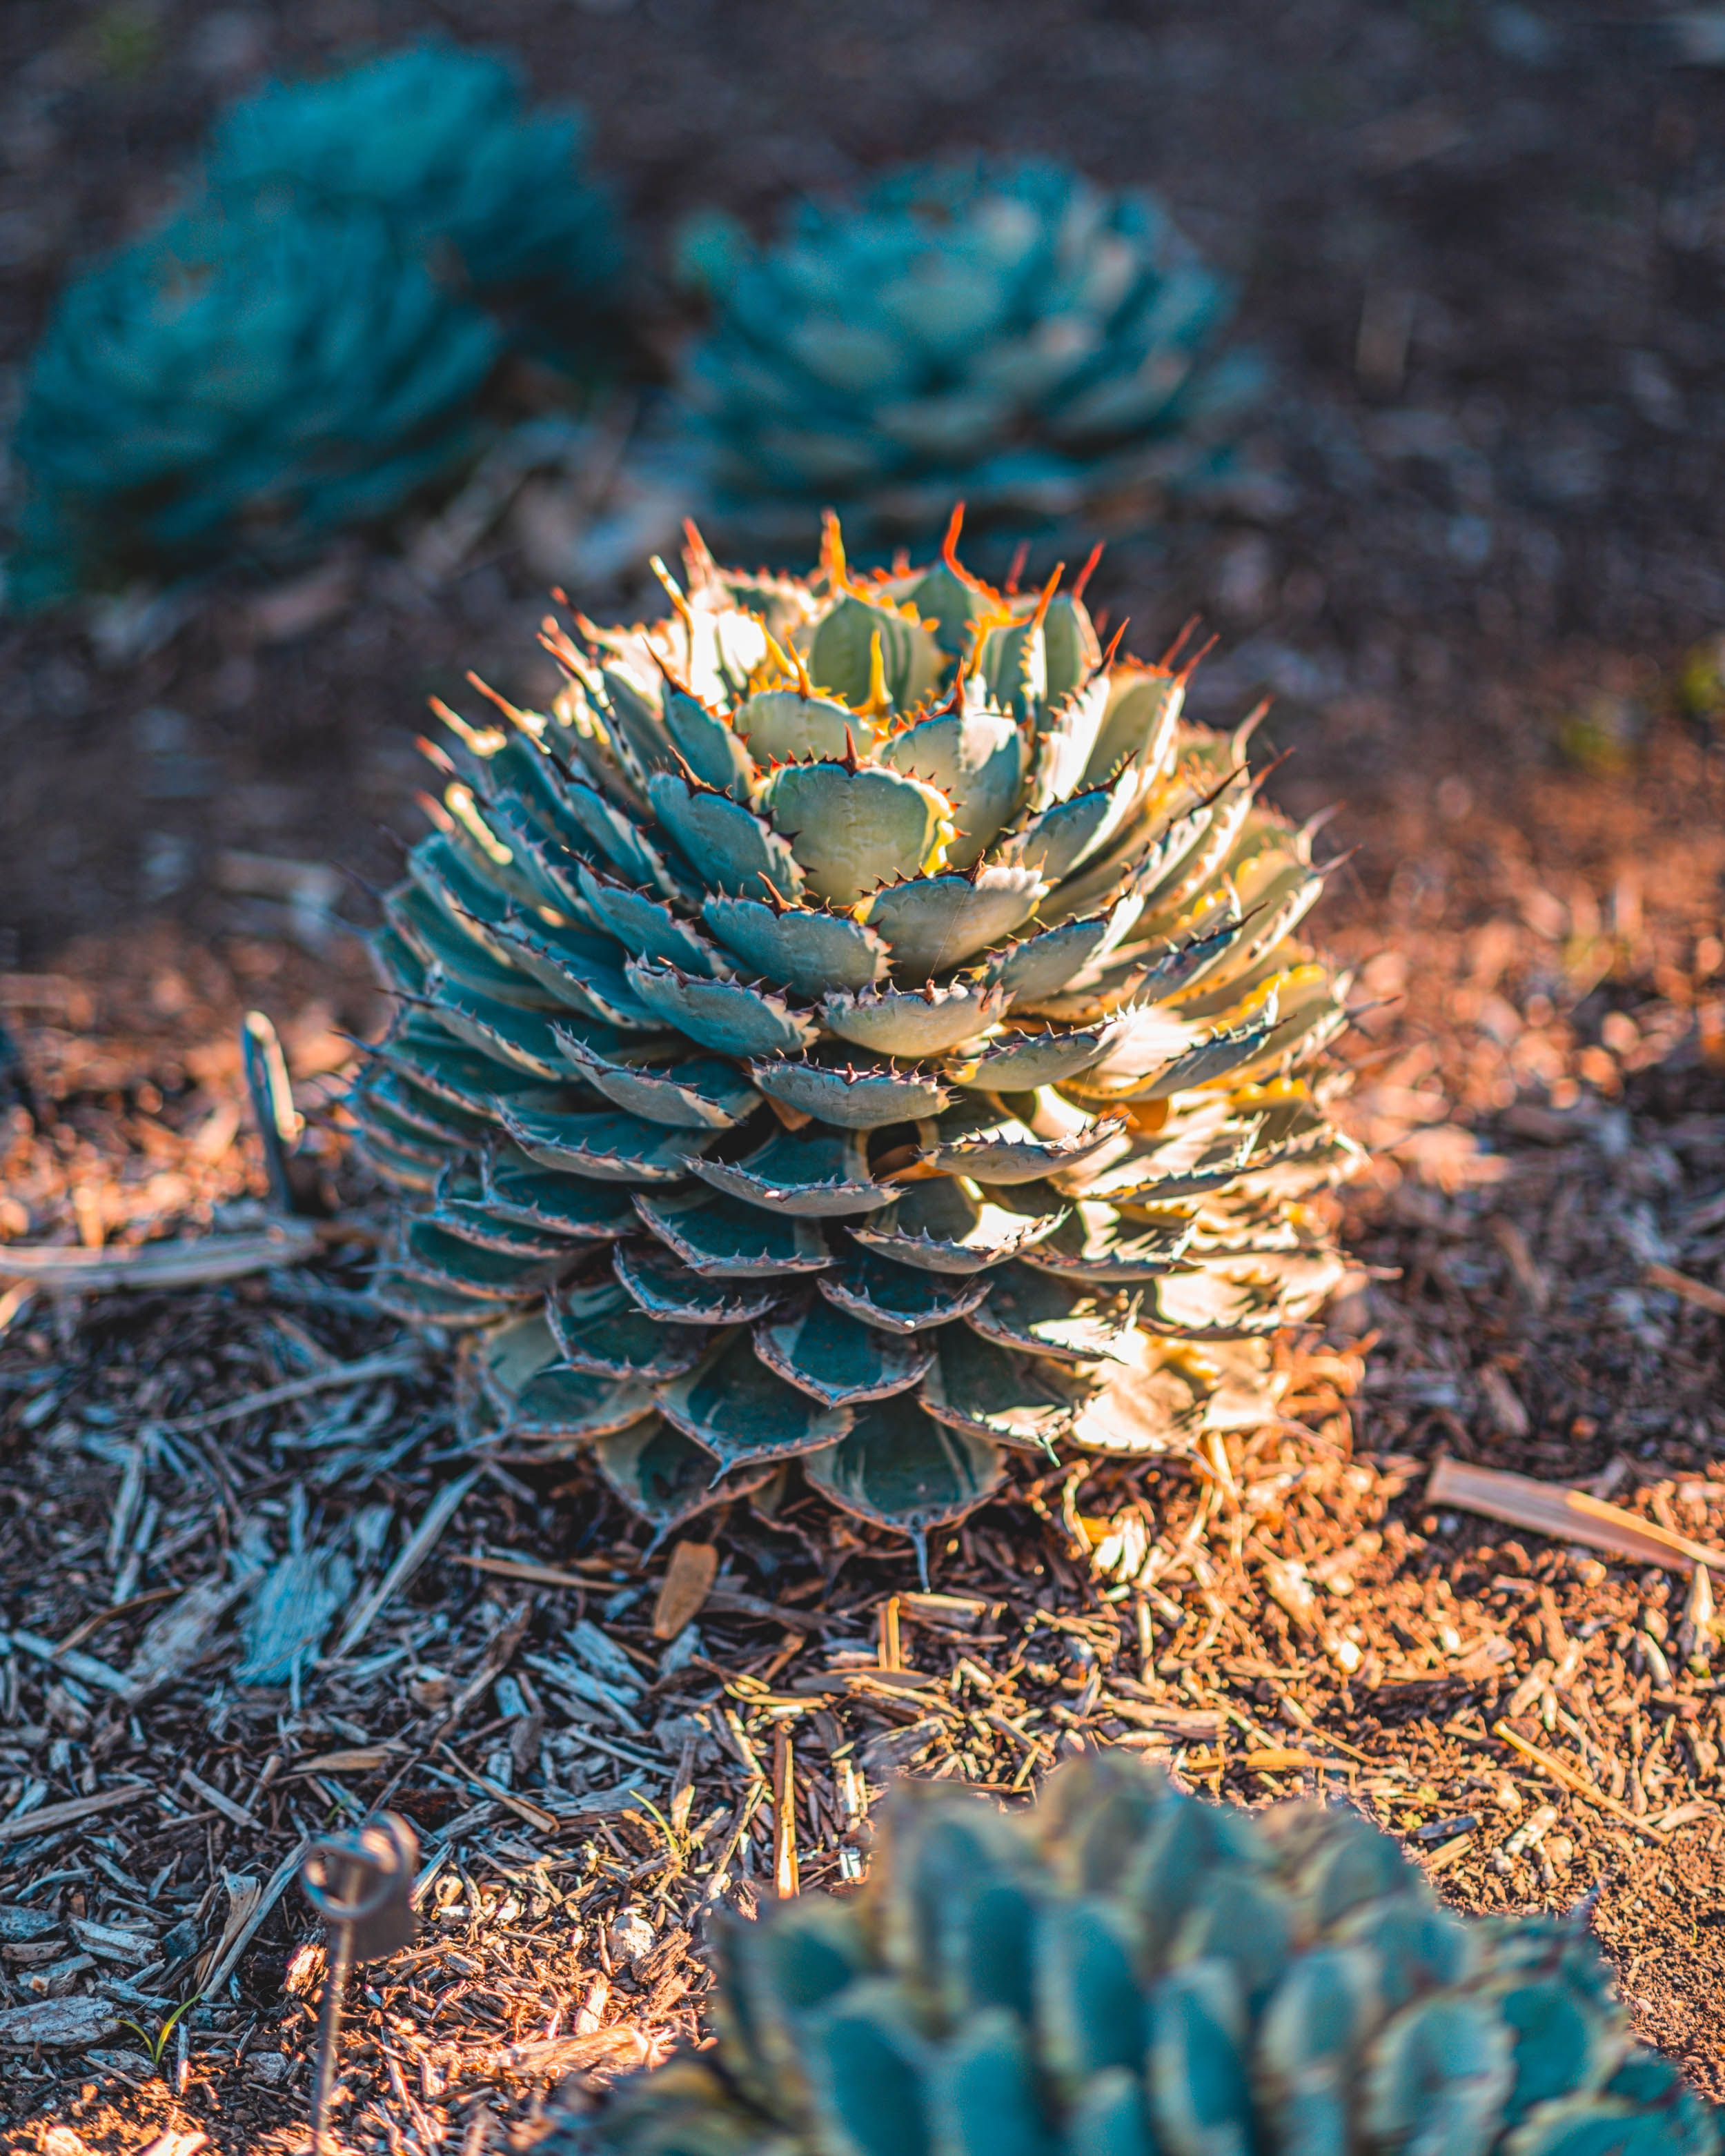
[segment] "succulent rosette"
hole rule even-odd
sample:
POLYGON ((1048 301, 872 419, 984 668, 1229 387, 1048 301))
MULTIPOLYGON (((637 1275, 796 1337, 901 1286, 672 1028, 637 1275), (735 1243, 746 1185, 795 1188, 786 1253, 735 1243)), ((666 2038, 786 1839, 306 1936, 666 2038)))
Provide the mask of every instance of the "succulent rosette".
POLYGON ((1577 1915, 1463 1918, 1442 1907, 1394 1842, 1347 1808, 1288 1802, 1255 1816, 1176 1794, 1159 1769, 1115 1753, 1061 1768, 1034 1810, 1009 1816, 947 1784, 899 1789, 865 1889, 845 1902, 815 1895, 763 1906, 755 1923, 726 1914, 716 1934, 712 2046, 620 2084, 603 2107, 566 2114, 539 2147, 552 2156, 1717 2156, 1718 2115, 1661 2056, 1635 2041, 1603 1958, 1577 1915))
POLYGON ((913 1536, 964 1514, 1001 1485, 1009 1452, 1153 1453, 1275 1412, 1270 1336, 1315 1311, 1339 1275, 1317 1197, 1355 1158, 1327 1120, 1313 1064, 1343 1022, 1345 986, 1296 936, 1323 883, 1309 836, 1262 802, 1246 742, 1185 721, 1181 672, 1103 652, 1079 590, 995 591, 960 565, 956 520, 933 567, 859 578, 847 568, 835 521, 810 579, 721 571, 695 536, 665 618, 641 627, 545 626, 567 682, 551 711, 450 722, 434 831, 413 849, 373 945, 401 1011, 351 1096, 359 1146, 408 1199, 375 1292, 403 1316, 470 1331, 470 1366, 498 1427, 552 1450, 589 1444, 611 1483, 662 1527, 791 1462, 838 1507, 913 1536))
POLYGON ((323 211, 290 202, 190 211, 82 273, 60 296, 27 373, 13 450, 19 476, 18 548, 7 563, 7 598, 19 608, 47 603, 133 577, 182 572, 231 559, 281 560, 347 526, 388 516, 470 453, 475 444, 474 405, 501 349, 495 324, 444 286, 389 222, 364 207, 323 211))
POLYGON ((742 543, 796 543, 820 506, 836 503, 857 542, 928 544, 953 499, 965 499, 973 518, 1027 526, 1082 512, 1092 523, 1108 498, 1129 498, 1135 511, 1224 471, 1241 415, 1261 392, 1264 370, 1253 356, 1223 345, 1235 296, 1153 195, 1109 191, 1059 164, 975 162, 914 167, 885 175, 858 199, 798 203, 777 240, 757 246, 740 227, 709 214, 690 220, 679 244, 685 279, 706 290, 714 306, 711 327, 691 346, 679 385, 710 454, 717 527, 742 543))

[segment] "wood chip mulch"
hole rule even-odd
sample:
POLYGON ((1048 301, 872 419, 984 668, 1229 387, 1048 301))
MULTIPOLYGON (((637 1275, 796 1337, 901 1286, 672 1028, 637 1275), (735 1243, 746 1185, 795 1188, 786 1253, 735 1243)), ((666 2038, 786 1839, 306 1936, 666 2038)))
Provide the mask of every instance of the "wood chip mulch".
MULTIPOLYGON (((1697 1539, 1724 1545, 1725 1117, 1714 865, 1662 855, 1629 832, 1675 883, 1584 892, 1502 840, 1408 846, 1409 873, 1339 935, 1364 964, 1387 942, 1400 973, 1361 1023, 1352 1116, 1378 1160, 1348 1201, 1358 1270, 1324 1332, 1286 1342, 1281 1421, 1185 1460, 1034 1471, 934 1548, 925 1593, 900 1544, 818 1517, 794 1489, 697 1521, 660 1551, 578 1464, 464 1453, 440 1358, 366 1308, 363 1246, 337 1246, 316 1265, 172 1296, 15 1301, 0 1346, 0 2113, 46 2156, 302 2147, 322 1950, 291 1873, 305 1838, 387 1803, 415 1824, 424 1863, 419 1943, 355 1980, 342 2056, 341 2133, 368 2153, 531 2148, 547 2107, 699 2032, 707 1924, 791 1886, 842 1890, 866 1868, 870 1810, 894 1773, 956 1777, 1016 1802, 1065 1751, 1111 1742, 1162 1757, 1193 1788, 1253 1804, 1301 1791, 1346 1797, 1400 1836, 1449 1898, 1465 1908, 1568 1907, 1586 1895, 1639 2028, 1718 2096, 1725 1659, 1688 1580, 1426 1506, 1426 1472, 1441 1452, 1588 1488, 1697 1539)), ((231 1066, 165 1088, 163 1040, 120 1040, 94 1080, 26 1013, 16 1029, 33 1105, 11 1106, 9 1175, 33 1240, 78 1236, 71 1147, 149 1120, 182 1132, 169 1173, 234 1088, 231 1066)), ((236 1194, 257 1180, 244 1135, 208 1169, 236 1194)), ((231 1018, 213 983, 200 1019, 231 1018)))

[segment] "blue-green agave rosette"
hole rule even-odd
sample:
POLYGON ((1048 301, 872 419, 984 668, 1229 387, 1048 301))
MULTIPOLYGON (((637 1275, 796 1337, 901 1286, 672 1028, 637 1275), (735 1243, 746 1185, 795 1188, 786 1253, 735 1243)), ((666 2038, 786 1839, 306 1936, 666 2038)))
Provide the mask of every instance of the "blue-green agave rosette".
POLYGON ((959 564, 955 518, 943 557, 930 568, 858 578, 830 522, 820 570, 806 581, 723 572, 696 539, 664 619, 628 629, 546 627, 568 683, 552 711, 450 723, 437 829, 413 850, 373 947, 401 1012, 351 1096, 359 1146, 408 1201, 375 1292, 401 1315, 470 1331, 474 1380, 499 1426, 552 1447, 589 1444, 615 1486, 661 1527, 791 1460, 837 1506, 912 1535, 967 1512, 999 1485, 1008 1452, 1164 1450, 1274 1409, 1266 1336, 1322 1300, 1340 1262, 1306 1201, 1350 1164, 1306 1072, 1342 1023, 1344 987, 1295 935, 1322 884, 1308 838, 1260 801, 1245 744, 1184 721, 1180 674, 1103 654, 1079 595, 994 591, 959 564))
POLYGON ((83 273, 60 297, 28 373, 13 445, 21 498, 17 549, 6 564, 7 598, 16 607, 46 603, 131 577, 171 574, 227 558, 290 555, 338 529, 389 514, 469 450, 473 402, 495 361, 501 338, 490 319, 451 293, 388 222, 370 210, 312 211, 290 203, 188 213, 83 273))
POLYGON ((560 350, 588 342, 591 315, 612 298, 622 269, 622 248, 610 196, 585 170, 586 121, 575 108, 523 109, 519 69, 507 59, 434 38, 360 61, 323 79, 270 84, 230 108, 217 125, 206 169, 211 190, 228 199, 288 195, 327 206, 368 205, 403 231, 450 256, 469 287, 492 305, 506 305, 531 337, 560 350))
POLYGON ((1666 2059, 1635 2041, 1604 1958, 1578 1914, 1464 1917, 1442 1907, 1397 1844, 1348 1808, 1288 1802, 1255 1815, 1176 1793, 1161 1768, 1115 1752, 1061 1767, 1032 1809, 1010 1814, 949 1784, 903 1784, 889 1799, 866 1887, 845 1902, 812 1894, 762 1905, 755 1922, 724 1911, 713 1942, 712 2041, 561 2115, 540 2145, 546 2156, 1718 2156, 1718 2114, 1666 2059))
POLYGON ((882 179, 857 202, 802 202, 778 243, 757 248, 738 228, 704 218, 680 250, 715 306, 711 326, 691 348, 680 386, 709 449, 720 528, 770 545, 801 531, 821 506, 837 504, 855 540, 929 542, 953 499, 966 501, 972 517, 1029 525, 1124 491, 1142 503, 1216 475, 1240 413, 1261 387, 1257 362, 1218 349, 1234 297, 1148 193, 1106 192, 1058 165, 977 162, 905 170, 882 179))

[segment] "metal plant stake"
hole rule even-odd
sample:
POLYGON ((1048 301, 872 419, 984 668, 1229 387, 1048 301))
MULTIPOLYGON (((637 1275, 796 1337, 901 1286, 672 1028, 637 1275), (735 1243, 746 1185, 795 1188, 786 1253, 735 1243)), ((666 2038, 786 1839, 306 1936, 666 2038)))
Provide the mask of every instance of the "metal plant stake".
POLYGON ((397 1814, 383 1812, 349 1831, 321 1838, 309 1849, 301 1868, 301 1885, 326 1925, 327 1965, 322 1999, 311 2109, 312 2156, 326 2156, 328 2115, 334 2085, 340 2026, 347 1975, 352 1964, 387 1956, 411 1943, 416 1933, 412 1895, 418 1860, 418 1838, 411 1826, 397 1814))

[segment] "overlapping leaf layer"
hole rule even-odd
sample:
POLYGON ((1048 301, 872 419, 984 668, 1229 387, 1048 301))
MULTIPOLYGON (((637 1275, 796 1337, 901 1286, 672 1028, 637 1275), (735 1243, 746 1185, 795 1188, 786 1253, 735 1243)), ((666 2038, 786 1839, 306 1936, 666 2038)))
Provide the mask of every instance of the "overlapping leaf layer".
POLYGON ((964 1514, 1001 1482, 1007 1449, 1146 1453, 1272 1411, 1266 1337, 1321 1301, 1339 1267, 1306 1201, 1350 1163, 1303 1071, 1343 1022, 1343 987, 1295 935, 1322 886, 1307 836, 1260 801, 1245 743, 1186 723, 1178 673, 1105 657, 1079 595, 997 593, 957 561, 860 580, 847 572, 835 523, 809 581, 723 572, 691 536, 688 589, 649 627, 546 630, 569 680, 553 711, 478 729, 453 715, 437 829, 414 850, 373 946, 401 1011, 352 1096, 360 1143, 381 1174, 412 1198, 376 1292, 403 1316, 464 1328, 490 1412, 520 1439, 593 1447, 611 1481, 661 1527, 793 1460, 840 1507, 912 1534, 964 1514))
POLYGON ((1107 192, 1060 165, 980 162, 912 168, 887 175, 857 201, 802 203, 776 244, 756 249, 741 232, 707 232, 699 271, 716 303, 713 327, 691 350, 681 384, 714 449, 719 513, 739 535, 774 545, 824 502, 838 501, 856 535, 870 541, 932 531, 953 497, 967 498, 973 516, 1064 516, 1100 494, 1136 486, 1177 487, 1215 472, 1243 408, 1259 393, 1261 368, 1250 356, 1217 350, 1234 298, 1153 197, 1107 192))
POLYGON ((1157 1768, 1112 1754, 1062 1768, 1033 1812, 1009 1817, 942 1784, 901 1789, 867 1889, 848 1903, 811 1897, 764 1907, 755 1924, 732 1918, 719 1933, 715 2049, 624 2085, 603 2111, 566 2120, 541 2147, 552 2156, 1716 2156, 1717 2118, 1664 2059, 1634 2044, 1603 1959, 1576 1918, 1546 1916, 1465 1921, 1441 1908, 1394 1843, 1348 1810, 1289 1803, 1256 1817, 1176 1795, 1157 1768))

